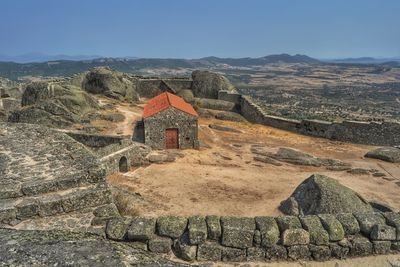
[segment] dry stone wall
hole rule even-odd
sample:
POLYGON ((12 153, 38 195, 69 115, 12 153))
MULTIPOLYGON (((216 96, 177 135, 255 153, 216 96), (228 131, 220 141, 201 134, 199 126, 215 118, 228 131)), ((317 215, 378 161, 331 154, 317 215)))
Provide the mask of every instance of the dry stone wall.
POLYGON ((257 217, 253 218, 237 217, 201 216, 184 217, 166 216, 155 218, 136 217, 130 218, 114 218, 108 221, 106 228, 106 236, 110 239, 127 242, 132 242, 146 250, 157 253, 168 254, 173 253, 178 257, 187 261, 225 261, 230 262, 253 261, 308 260, 326 261, 332 258, 343 259, 349 257, 364 256, 377 254, 400 253, 400 213, 384 213, 330 214, 303 216, 257 217))
MULTIPOLYGON (((338 123, 315 120, 293 120, 275 116, 269 115, 259 106, 253 101, 251 97, 242 95, 240 109, 242 114, 247 120, 252 122, 270 126, 281 129, 312 136, 325 138, 333 140, 371 145, 392 146, 400 145, 400 123, 386 122, 381 123, 369 122, 345 121, 338 123)), ((230 99, 226 96, 223 96, 224 100, 230 99)))

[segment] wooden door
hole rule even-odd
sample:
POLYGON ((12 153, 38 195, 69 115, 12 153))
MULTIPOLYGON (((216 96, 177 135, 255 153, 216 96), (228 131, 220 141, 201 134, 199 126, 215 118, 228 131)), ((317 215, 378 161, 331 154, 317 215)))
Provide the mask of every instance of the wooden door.
POLYGON ((178 133, 178 129, 174 128, 172 129, 166 129, 165 135, 166 145, 166 149, 175 149, 179 148, 178 133))

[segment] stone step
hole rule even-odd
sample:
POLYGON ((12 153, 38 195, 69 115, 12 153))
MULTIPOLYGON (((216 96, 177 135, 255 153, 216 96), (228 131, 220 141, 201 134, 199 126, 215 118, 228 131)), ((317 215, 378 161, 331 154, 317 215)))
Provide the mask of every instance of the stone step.
MULTIPOLYGON (((73 175, 67 176, 61 179, 54 179, 44 180, 30 181, 22 183, 21 184, 17 183, 2 184, 0 188, 0 199, 11 199, 26 196, 34 196, 43 194, 51 192, 56 192, 69 189, 74 188, 105 182, 105 177, 102 173, 90 174, 81 173, 73 175)), ((100 170, 99 172, 104 172, 104 170, 100 170)))
POLYGON ((51 216, 56 214, 67 213, 80 210, 91 207, 95 207, 113 202, 112 201, 111 191, 105 183, 95 185, 91 185, 84 187, 69 189, 61 191, 39 195, 32 197, 25 197, 27 196, 4 200, 0 200, 0 223, 11 224, 17 223, 24 220, 35 217, 42 217, 51 216))

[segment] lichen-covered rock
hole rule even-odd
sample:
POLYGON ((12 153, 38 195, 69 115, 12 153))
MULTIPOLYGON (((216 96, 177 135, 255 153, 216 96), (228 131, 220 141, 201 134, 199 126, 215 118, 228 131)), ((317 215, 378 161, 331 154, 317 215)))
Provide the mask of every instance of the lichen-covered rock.
POLYGON ((246 251, 247 250, 243 249, 228 247, 224 247, 222 250, 222 261, 231 262, 241 262, 246 260, 246 251))
POLYGON ((317 245, 328 245, 329 241, 329 235, 328 233, 323 227, 318 216, 314 215, 307 215, 309 216, 301 217, 300 219, 304 229, 308 231, 310 235, 310 243, 317 245))
POLYGON ((89 112, 95 111, 99 106, 96 100, 80 88, 66 83, 42 82, 37 83, 32 83, 27 86, 22 97, 22 107, 19 109, 12 112, 9 117, 9 121, 13 122, 39 124, 51 127, 63 128, 79 122, 81 117, 89 112))
POLYGON ((356 219, 353 214, 349 213, 343 213, 335 215, 337 219, 342 225, 346 236, 347 235, 354 235, 360 232, 360 227, 357 220, 356 219))
POLYGON ((269 247, 275 245, 279 239, 280 234, 278 225, 274 218, 272 217, 256 217, 255 219, 257 228, 260 232, 261 238, 261 245, 264 247, 269 247))
POLYGON ((118 99, 123 99, 134 102, 138 100, 139 96, 136 91, 136 84, 134 81, 124 74, 110 69, 106 67, 99 67, 93 69, 88 72, 82 82, 82 88, 88 92, 95 94, 102 94, 106 96, 118 99))
POLYGON ((157 253, 168 253, 171 251, 172 241, 170 238, 164 237, 157 237, 159 236, 151 238, 148 242, 148 247, 150 251, 157 253))
POLYGON ((255 222, 253 218, 224 217, 221 218, 222 233, 222 237, 221 244, 225 246, 233 247, 238 248, 245 248, 252 247, 253 243, 254 234, 255 228, 255 222))
POLYGON ((377 224, 373 226, 371 230, 370 237, 372 240, 383 241, 392 241, 396 240, 396 228, 390 226, 377 224))
POLYGON ((257 230, 259 229, 255 230, 253 240, 253 244, 258 247, 259 246, 261 245, 261 240, 262 242, 261 235, 261 234, 259 230, 257 230))
POLYGON ((293 260, 306 260, 310 258, 311 254, 308 246, 306 245, 294 245, 296 246, 291 246, 287 248, 288 252, 288 257, 293 260))
POLYGON ((127 236, 129 240, 140 241, 145 241, 150 239, 155 234, 155 230, 156 220, 155 218, 133 217, 131 222, 127 230, 127 236))
POLYGON ((223 247, 220 245, 216 243, 205 243, 198 246, 197 256, 197 260, 202 261, 221 261, 223 247))
POLYGON ((93 213, 96 217, 105 218, 109 218, 116 217, 120 216, 119 212, 115 204, 113 203, 109 203, 111 204, 104 205, 97 208, 93 211, 93 213))
POLYGON ((373 249, 375 254, 386 254, 390 253, 391 247, 391 242, 389 241, 373 241, 373 249))
POLYGON ((329 249, 330 247, 332 257, 334 257, 340 259, 345 259, 349 253, 350 249, 350 247, 342 246, 337 243, 330 243, 329 245, 329 249))
POLYGON ((188 218, 188 231, 189 243, 192 245, 197 245, 202 243, 206 241, 207 235, 207 226, 205 218, 201 216, 193 216, 188 218))
POLYGON ((182 235, 186 228, 187 224, 187 219, 182 217, 172 216, 165 216, 163 217, 159 217, 157 220, 157 230, 159 235, 164 236, 170 237, 174 239, 178 238, 182 235))
POLYGON ((264 261, 265 259, 265 249, 258 247, 250 247, 252 248, 247 248, 247 261, 264 261))
POLYGON ((109 220, 106 226, 106 234, 108 238, 115 240, 125 240, 127 232, 127 229, 131 221, 127 218, 114 218, 110 220, 109 220))
MULTIPOLYGON (((291 196, 297 201, 299 209, 299 213, 305 215, 328 214, 348 213, 359 212, 372 212, 373 210, 369 203, 359 196, 359 195, 349 188, 342 185, 336 180, 326 176, 317 174, 314 174, 300 184, 295 190, 291 196)), ((283 208, 282 212, 287 212, 283 208)))
POLYGON ((395 147, 381 147, 368 152, 365 156, 365 157, 378 159, 389 162, 395 163, 399 163, 400 161, 400 149, 395 147))
POLYGON ((176 94, 185 100, 186 102, 191 103, 194 101, 194 95, 192 90, 188 89, 184 89, 180 91, 176 94))
POLYGON ((310 245, 309 249, 313 258, 318 261, 324 261, 328 260, 331 256, 331 251, 329 247, 330 246, 322 246, 310 245))
POLYGON ((179 239, 175 240, 173 247, 175 255, 179 258, 188 261, 193 261, 196 259, 197 251, 197 247, 195 244, 194 246, 189 244, 187 232, 179 239))
POLYGON ((388 213, 383 213, 383 214, 386 219, 387 224, 396 228, 397 232, 397 240, 400 240, 400 213, 390 212, 386 212, 388 213))
POLYGON ((350 254, 352 256, 364 256, 371 255, 373 252, 373 245, 367 238, 363 237, 357 237, 351 241, 350 254))
POLYGON ((273 261, 286 260, 288 255, 287 256, 287 251, 286 247, 279 245, 273 245, 271 246, 266 248, 266 259, 273 261))
POLYGON ((310 242, 310 236, 308 232, 306 230, 302 229, 288 229, 283 232, 282 237, 282 241, 283 245, 287 246, 302 245, 308 245, 310 242))
POLYGON ((192 77, 193 81, 192 85, 192 89, 195 96, 198 97, 212 98, 217 99, 219 91, 227 91, 232 92, 236 91, 233 85, 223 76, 219 74, 206 71, 202 71, 198 70, 192 72, 192 77))
POLYGON ((220 217, 218 216, 207 216, 206 219, 208 234, 208 239, 213 240, 219 240, 221 236, 221 232, 220 217))
POLYGON ((354 213, 354 215, 359 223, 361 232, 367 236, 369 236, 374 225, 385 225, 385 219, 382 215, 381 213, 354 213))
POLYGON ((302 226, 300 221, 298 217, 296 216, 280 216, 276 218, 276 221, 279 227, 280 232, 283 232, 288 229, 293 229, 297 228, 302 229, 302 226))
POLYGON ((334 215, 328 214, 322 214, 318 216, 321 220, 323 226, 328 233, 329 235, 329 240, 332 241, 339 241, 343 239, 344 239, 345 233, 343 228, 341 224, 336 218, 334 215))
POLYGON ((127 245, 121 242, 114 242, 93 234, 71 232, 58 230, 42 231, 38 231, 32 230, 26 231, 6 229, 0 229, 0 266, 27 266, 31 267, 52 266, 111 266, 115 267, 134 266, 188 266, 176 261, 168 260, 161 256, 151 252, 136 248, 136 246, 127 245))

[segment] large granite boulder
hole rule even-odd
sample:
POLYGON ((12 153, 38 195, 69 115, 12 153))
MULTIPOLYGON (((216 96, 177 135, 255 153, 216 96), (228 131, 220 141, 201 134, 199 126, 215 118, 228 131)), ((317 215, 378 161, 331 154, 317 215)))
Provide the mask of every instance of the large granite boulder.
POLYGON ((82 116, 99 108, 97 101, 87 93, 80 88, 66 83, 40 82, 28 84, 23 94, 21 102, 22 106, 21 108, 11 113, 8 120, 12 122, 39 124, 51 127, 67 127, 74 123, 79 122, 82 116))
POLYGON ((368 152, 365 156, 365 157, 378 159, 389 162, 395 163, 399 163, 400 161, 400 148, 394 147, 381 147, 368 152))
POLYGON ((227 78, 219 74, 207 71, 196 70, 192 72, 192 76, 193 82, 192 89, 194 96, 204 98, 209 98, 218 99, 218 91, 227 91, 234 92, 236 91, 235 87, 231 84, 227 78))
POLYGON ((115 71, 114 71, 107 67, 99 67, 93 69, 87 73, 82 82, 82 88, 90 93, 97 94, 102 94, 109 97, 134 102, 138 100, 139 96, 136 91, 136 83, 125 74, 115 71))
POLYGON ((295 190, 289 199, 281 203, 280 210, 286 214, 295 215, 337 214, 340 213, 367 212, 372 212, 373 209, 368 202, 355 192, 349 188, 340 184, 337 180, 331 178, 323 175, 314 174, 300 184, 295 190), (293 201, 297 202, 297 210, 293 208, 293 201))

